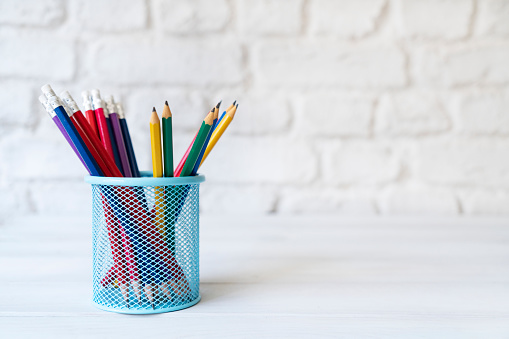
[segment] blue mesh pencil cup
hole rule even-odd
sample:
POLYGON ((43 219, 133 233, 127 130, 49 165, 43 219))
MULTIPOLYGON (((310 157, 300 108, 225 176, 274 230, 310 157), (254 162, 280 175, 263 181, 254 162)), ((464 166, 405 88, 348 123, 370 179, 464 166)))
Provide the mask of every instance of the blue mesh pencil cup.
POLYGON ((122 178, 87 176, 84 180, 92 185, 93 205, 93 301, 96 307, 112 312, 134 314, 148 314, 175 311, 195 305, 200 300, 199 287, 199 186, 206 178, 201 175, 190 177, 166 178, 152 178, 150 172, 142 172, 140 178, 122 178))

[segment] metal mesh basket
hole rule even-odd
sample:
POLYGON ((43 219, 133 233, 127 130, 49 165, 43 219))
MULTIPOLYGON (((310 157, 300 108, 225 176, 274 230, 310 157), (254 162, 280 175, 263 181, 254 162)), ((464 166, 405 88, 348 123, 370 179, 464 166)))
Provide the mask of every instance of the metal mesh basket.
POLYGON ((199 289, 199 184, 205 180, 203 176, 176 178, 151 178, 149 172, 143 172, 141 178, 121 178, 87 177, 86 181, 92 184, 93 210, 93 300, 96 306, 102 309, 122 313, 157 313, 177 310, 192 306, 200 300, 199 289))

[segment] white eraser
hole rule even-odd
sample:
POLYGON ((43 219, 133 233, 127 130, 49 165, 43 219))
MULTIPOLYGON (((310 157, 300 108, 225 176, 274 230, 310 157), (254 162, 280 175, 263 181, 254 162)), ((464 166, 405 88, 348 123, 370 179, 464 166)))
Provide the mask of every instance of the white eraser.
POLYGON ((91 92, 92 97, 95 98, 100 98, 100 91, 97 89, 92 89, 91 92))
POLYGON ((39 100, 42 104, 46 104, 47 103, 47 99, 44 95, 40 95, 38 98, 39 100))
POLYGON ((72 100, 73 100, 72 97, 68 91, 63 91, 60 95, 61 98, 68 98, 72 100))
POLYGON ((45 84, 47 85, 43 85, 41 88, 41 91, 44 93, 50 92, 54 92, 53 91, 52 87, 49 84, 45 84))

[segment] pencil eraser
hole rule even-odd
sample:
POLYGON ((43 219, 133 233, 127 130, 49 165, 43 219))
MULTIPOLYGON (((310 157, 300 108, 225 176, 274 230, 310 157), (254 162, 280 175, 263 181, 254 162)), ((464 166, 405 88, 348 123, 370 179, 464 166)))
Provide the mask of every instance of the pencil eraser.
POLYGON ((90 92, 93 98, 100 98, 100 91, 97 89, 92 89, 90 92))
POLYGON ((46 84, 41 87, 41 91, 44 93, 50 92, 54 92, 53 91, 52 87, 48 84, 46 84))
POLYGON ((125 118, 125 114, 123 109, 123 105, 119 102, 117 102, 116 105, 117 114, 118 114, 120 118, 125 118))
POLYGON ((68 98, 72 100, 72 97, 68 91, 63 91, 60 95, 61 99, 62 97, 63 99, 68 98))
POLYGON ((81 95, 84 101, 89 101, 90 99, 90 91, 86 90, 84 91, 83 92, 82 90, 81 95))
POLYGON ((42 104, 46 104, 47 103, 47 99, 44 95, 40 95, 38 98, 39 100, 42 104))

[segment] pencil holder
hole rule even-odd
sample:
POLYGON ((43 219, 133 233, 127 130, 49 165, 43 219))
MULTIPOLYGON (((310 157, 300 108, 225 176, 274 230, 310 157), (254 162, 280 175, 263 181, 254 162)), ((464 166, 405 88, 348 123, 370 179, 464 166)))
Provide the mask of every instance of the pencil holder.
POLYGON ((142 172, 142 178, 119 178, 88 176, 84 180, 91 184, 93 201, 93 303, 100 309, 121 313, 138 314, 159 313, 180 310, 191 306, 200 301, 199 286, 199 185, 206 179, 202 175, 177 178, 152 178, 150 172, 142 172))

